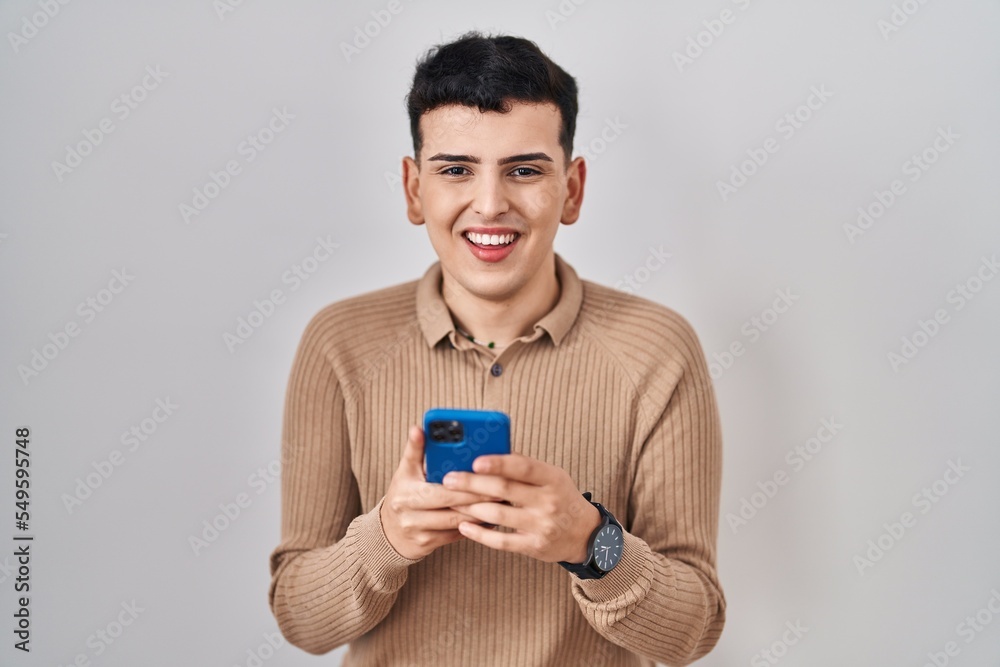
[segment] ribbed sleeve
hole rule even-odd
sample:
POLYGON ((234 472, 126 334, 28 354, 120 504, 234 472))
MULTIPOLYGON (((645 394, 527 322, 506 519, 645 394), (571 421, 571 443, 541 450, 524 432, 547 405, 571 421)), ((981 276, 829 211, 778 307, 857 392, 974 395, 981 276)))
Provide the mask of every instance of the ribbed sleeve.
POLYGON ((699 342, 691 326, 678 316, 665 323, 660 316, 632 323, 632 344, 640 341, 681 365, 676 383, 667 372, 647 389, 641 411, 641 451, 629 501, 631 528, 625 532, 622 562, 607 575, 597 580, 574 580, 573 592, 588 620, 604 637, 624 647, 670 665, 686 665, 707 653, 718 642, 725 619, 725 603, 714 568, 721 479, 721 428, 710 377, 699 342), (668 329, 666 338, 659 327, 668 329))
POLYGON ((358 515, 360 498, 350 465, 343 392, 323 348, 326 318, 317 315, 308 325, 298 348, 287 388, 282 441, 282 545, 271 553, 269 602, 282 634, 293 644, 313 654, 322 654, 370 630, 386 616, 406 578, 408 565, 416 562, 397 553, 386 539, 380 520, 381 501, 371 511, 358 515))

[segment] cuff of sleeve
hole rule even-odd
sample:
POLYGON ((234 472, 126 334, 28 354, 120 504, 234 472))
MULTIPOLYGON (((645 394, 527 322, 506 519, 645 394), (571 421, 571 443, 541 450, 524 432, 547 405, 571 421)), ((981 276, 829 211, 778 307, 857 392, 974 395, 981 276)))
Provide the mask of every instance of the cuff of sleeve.
POLYGON ((380 513, 384 499, 384 495, 373 509, 362 518, 358 526, 358 547, 366 568, 370 572, 384 579, 390 579, 406 573, 409 566, 421 561, 424 558, 410 559, 398 553, 388 540, 381 522, 380 513))
POLYGON ((621 560, 613 569, 600 579, 580 579, 571 573, 567 573, 572 579, 572 586, 586 600, 593 603, 609 602, 620 598, 632 601, 642 599, 651 586, 653 575, 652 552, 648 544, 640 538, 623 529, 623 548, 621 560))

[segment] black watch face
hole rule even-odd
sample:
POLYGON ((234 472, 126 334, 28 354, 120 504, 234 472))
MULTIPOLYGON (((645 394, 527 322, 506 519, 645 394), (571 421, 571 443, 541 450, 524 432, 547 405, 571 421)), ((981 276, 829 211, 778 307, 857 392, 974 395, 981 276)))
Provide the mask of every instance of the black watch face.
POLYGON ((623 544, 622 532, 617 525, 609 524, 599 531, 594 541, 593 561, 599 569, 605 572, 610 571, 621 559, 623 544))

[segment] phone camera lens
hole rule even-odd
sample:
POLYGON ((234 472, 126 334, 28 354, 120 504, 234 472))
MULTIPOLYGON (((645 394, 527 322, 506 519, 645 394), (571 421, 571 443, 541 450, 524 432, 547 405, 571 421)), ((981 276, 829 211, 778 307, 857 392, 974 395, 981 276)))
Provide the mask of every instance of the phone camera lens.
POLYGON ((430 431, 432 439, 439 441, 443 441, 447 439, 447 427, 444 422, 439 421, 435 421, 430 423, 430 431))

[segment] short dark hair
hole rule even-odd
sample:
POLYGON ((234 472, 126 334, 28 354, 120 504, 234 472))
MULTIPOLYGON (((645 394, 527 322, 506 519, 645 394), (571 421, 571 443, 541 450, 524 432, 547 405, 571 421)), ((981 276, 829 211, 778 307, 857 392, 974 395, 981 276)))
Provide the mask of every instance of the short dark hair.
POLYGON ((434 46, 418 61, 411 88, 406 98, 414 149, 414 158, 418 163, 422 141, 418 119, 424 114, 440 106, 455 104, 478 108, 480 112, 493 111, 503 113, 510 112, 512 101, 532 103, 553 103, 560 111, 562 125, 558 140, 564 151, 567 167, 571 159, 578 106, 576 80, 546 56, 534 42, 520 37, 506 35, 486 36, 475 30, 464 34, 454 41, 434 46))

